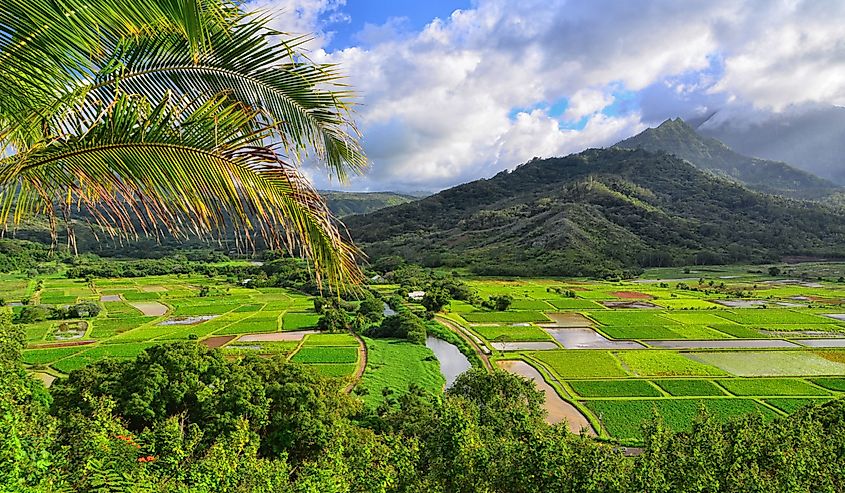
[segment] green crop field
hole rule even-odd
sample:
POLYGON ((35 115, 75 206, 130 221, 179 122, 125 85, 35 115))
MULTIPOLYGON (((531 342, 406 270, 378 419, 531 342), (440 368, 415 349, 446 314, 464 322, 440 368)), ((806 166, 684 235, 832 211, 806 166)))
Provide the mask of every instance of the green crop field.
POLYGON ((756 378, 754 379, 731 379, 717 380, 716 382, 733 394, 739 396, 821 396, 830 395, 826 391, 799 379, 765 378, 756 378))
POLYGON ((537 351, 530 353, 532 357, 546 364, 554 373, 562 378, 585 378, 608 377, 624 377, 628 375, 609 351, 581 350, 553 350, 551 351, 537 351))
POLYGON ((661 397, 661 392, 647 381, 643 380, 623 380, 582 380, 570 381, 569 384, 578 395, 585 398, 596 397, 661 397))
POLYGON ((375 407, 385 399, 384 388, 388 393, 406 392, 410 384, 414 384, 433 394, 439 393, 446 382, 439 370, 439 364, 433 353, 427 347, 403 341, 387 339, 374 339, 364 338, 368 348, 368 361, 363 377, 356 391, 362 398, 368 407, 375 407))
POLYGON ((546 311, 554 308, 546 302, 541 300, 537 300, 528 298, 524 298, 520 299, 518 298, 513 300, 511 304, 510 309, 517 310, 531 310, 546 311))
POLYGON ((684 397, 688 396, 692 397, 723 396, 727 394, 710 380, 700 379, 662 379, 653 381, 670 395, 678 397, 684 397))
POLYGON ((778 416, 774 411, 753 400, 747 399, 670 399, 648 400, 591 400, 585 401, 586 406, 594 412, 610 435, 619 439, 641 439, 643 425, 653 418, 657 413, 669 429, 678 431, 688 429, 702 407, 717 419, 725 420, 735 416, 751 413, 760 413, 766 420, 778 416))
POLYGON ((815 384, 830 390, 838 392, 845 392, 845 378, 816 378, 810 380, 815 384))
POLYGON ((286 331, 290 331, 316 327, 318 321, 321 315, 314 313, 304 313, 288 312, 283 315, 282 320, 282 330, 286 331))
POLYGON ((479 311, 477 312, 462 313, 460 316, 470 323, 519 323, 542 322, 549 322, 548 318, 540 312, 536 311, 516 311, 494 312, 485 312, 479 311))
POLYGON ((695 360, 721 369, 728 373, 738 376, 812 376, 845 375, 845 363, 832 361, 812 352, 800 351, 721 351, 717 352, 708 352, 688 353, 689 357, 695 360))
POLYGON ((603 326, 598 329, 612 339, 673 339, 682 339, 681 335, 674 331, 674 327, 640 325, 615 325, 611 326, 603 326))
POLYGON ((773 399, 766 399, 764 402, 790 414, 795 412, 804 407, 823 403, 829 400, 825 398, 775 398, 773 399))
POLYGON ((764 326, 772 324, 826 324, 831 320, 813 314, 800 312, 795 310, 781 309, 766 309, 746 309, 720 312, 719 316, 738 323, 748 325, 755 325, 764 326))
POLYGON ((681 354, 670 351, 646 350, 633 350, 629 351, 620 351, 617 356, 625 367, 634 375, 639 376, 711 376, 724 375, 725 372, 713 366, 690 359, 681 354))
POLYGON ((590 317, 603 325, 614 326, 663 326, 676 325, 679 323, 662 316, 660 312, 656 310, 639 310, 621 309, 619 310, 593 311, 589 313, 590 317))
POLYGON ((348 334, 336 334, 329 333, 325 334, 311 334, 305 337, 303 344, 305 346, 358 346, 358 341, 352 336, 348 334))
POLYGON ((356 347, 314 346, 308 346, 300 349, 290 360, 300 363, 354 363, 357 361, 358 351, 356 347))

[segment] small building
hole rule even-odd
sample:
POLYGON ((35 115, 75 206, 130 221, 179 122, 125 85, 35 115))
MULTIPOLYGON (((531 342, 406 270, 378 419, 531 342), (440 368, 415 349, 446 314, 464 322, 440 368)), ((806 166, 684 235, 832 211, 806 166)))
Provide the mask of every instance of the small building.
POLYGON ((425 295, 425 291, 413 291, 408 293, 408 297, 414 301, 418 301, 422 300, 425 295))

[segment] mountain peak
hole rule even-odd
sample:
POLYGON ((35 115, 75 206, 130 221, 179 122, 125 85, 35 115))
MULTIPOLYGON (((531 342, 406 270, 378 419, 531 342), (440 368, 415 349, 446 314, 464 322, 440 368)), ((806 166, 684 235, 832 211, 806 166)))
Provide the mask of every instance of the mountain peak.
POLYGON ((759 191, 806 199, 819 199, 839 191, 835 185, 811 174, 794 168, 784 163, 758 159, 738 154, 720 141, 699 135, 694 128, 680 118, 666 120, 657 127, 648 129, 635 136, 617 143, 614 147, 629 149, 642 149, 653 152, 663 151, 681 158, 700 168, 740 183, 759 191))

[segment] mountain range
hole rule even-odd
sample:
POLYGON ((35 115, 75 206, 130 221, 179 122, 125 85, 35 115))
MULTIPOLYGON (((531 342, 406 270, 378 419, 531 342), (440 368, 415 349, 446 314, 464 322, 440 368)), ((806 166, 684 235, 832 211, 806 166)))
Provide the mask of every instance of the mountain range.
POLYGON ((836 191, 836 185, 784 164, 745 157, 715 140, 701 137, 682 121, 674 120, 607 149, 593 149, 561 158, 536 159, 493 177, 460 185, 420 200, 345 219, 352 236, 371 256, 396 255, 430 266, 468 267, 478 274, 503 275, 608 275, 649 266, 775 261, 787 255, 839 258, 845 256, 845 216, 838 206, 764 193, 760 189, 796 197, 819 197, 836 191))
POLYGON ((651 151, 664 151, 686 160, 700 168, 743 184, 752 189, 763 192, 805 199, 823 199, 842 192, 841 188, 833 183, 785 163, 746 156, 738 153, 718 140, 700 135, 681 118, 667 120, 658 127, 648 129, 637 135, 615 145, 620 148, 640 148, 651 151))
POLYGON ((362 214, 374 211, 385 207, 402 204, 416 200, 418 197, 411 195, 401 194, 393 192, 358 192, 336 191, 319 191, 320 195, 325 199, 329 208, 335 216, 342 217, 354 214, 362 214))

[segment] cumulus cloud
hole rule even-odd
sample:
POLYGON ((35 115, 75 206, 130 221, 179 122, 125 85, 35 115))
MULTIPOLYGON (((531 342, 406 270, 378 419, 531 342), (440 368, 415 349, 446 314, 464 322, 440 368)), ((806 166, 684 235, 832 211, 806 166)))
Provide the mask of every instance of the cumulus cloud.
MULTIPOLYGON (((610 0, 476 0, 472 9, 455 11, 446 19, 435 19, 418 32, 408 32, 400 19, 392 19, 382 26, 367 25, 357 37, 360 45, 334 51, 315 50, 314 59, 341 64, 362 97, 357 117, 372 166, 370 175, 357 183, 358 187, 409 189, 434 189, 493 174, 536 156, 553 156, 612 143, 635 133, 659 118, 703 115, 724 107, 753 107, 758 111, 776 111, 799 102, 845 103, 845 3, 803 0, 711 0, 630 2, 610 0), (632 103, 618 100, 620 91, 631 95, 632 103), (550 110, 566 101, 563 112, 550 110)), ((320 20, 328 13, 342 13, 341 0, 283 0, 298 7, 298 30, 323 29, 320 20)), ((278 5, 279 0, 255 0, 278 5)))

